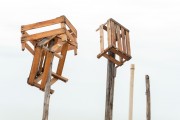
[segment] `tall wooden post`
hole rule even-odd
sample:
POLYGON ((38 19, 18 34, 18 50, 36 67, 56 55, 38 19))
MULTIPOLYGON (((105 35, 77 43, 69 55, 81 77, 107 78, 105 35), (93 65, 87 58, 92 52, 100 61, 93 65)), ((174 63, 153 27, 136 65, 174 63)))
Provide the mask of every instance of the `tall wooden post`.
MULTIPOLYGON (((116 72, 115 69, 115 64, 109 60, 108 59, 107 70, 107 78, 106 93, 106 99, 105 114, 105 120, 112 120, 113 108, 113 102, 114 88, 115 72, 116 72)), ((115 57, 114 53, 110 52, 108 53, 111 57, 115 57)))
MULTIPOLYGON (((50 65, 48 74, 46 86, 45 85, 44 99, 43 114, 42 120, 48 120, 49 107, 50 95, 51 86, 50 83, 52 71, 52 67, 53 57, 54 56, 52 52, 48 51, 50 52, 47 52, 47 56, 51 58, 49 58, 50 65)), ((50 44, 49 48, 53 45, 54 41, 51 41, 50 44)))
POLYGON ((132 120, 133 118, 133 96, 134 82, 134 71, 135 67, 134 64, 131 64, 130 73, 130 88, 129 101, 129 120, 132 120))
POLYGON ((151 120, 151 105, 150 92, 150 85, 149 76, 147 75, 145 76, 146 82, 146 101, 147 99, 146 106, 146 114, 147 120, 151 120))

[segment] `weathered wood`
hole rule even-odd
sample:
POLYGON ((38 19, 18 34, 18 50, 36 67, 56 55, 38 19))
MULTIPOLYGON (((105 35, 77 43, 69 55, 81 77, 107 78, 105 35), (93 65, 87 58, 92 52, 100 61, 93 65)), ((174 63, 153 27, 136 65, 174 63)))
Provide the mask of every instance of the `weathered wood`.
POLYGON ((122 40, 122 47, 123 45, 122 49, 123 47, 123 52, 126 53, 126 47, 125 36, 125 32, 123 28, 121 28, 122 40))
POLYGON ((69 27, 76 37, 77 37, 77 30, 75 28, 67 18, 65 16, 65 22, 68 27, 69 27))
POLYGON ((130 87, 129 100, 129 120, 133 120, 133 97, 134 83, 134 71, 135 67, 134 64, 131 64, 130 73, 130 87))
MULTIPOLYGON (((107 77, 106 92, 106 99, 105 114, 105 120, 112 120, 113 114, 113 101, 114 89, 115 73, 115 64, 109 60, 108 59, 107 70, 107 77)), ((110 52, 109 51, 108 55, 114 58, 115 57, 114 53, 110 52)))
POLYGON ((100 51, 103 52, 104 48, 104 34, 103 25, 101 25, 100 28, 100 51))
POLYGON ((48 37, 56 35, 65 33, 65 29, 59 28, 60 29, 56 29, 44 32, 34 34, 26 36, 24 36, 20 39, 27 41, 36 40, 41 38, 48 37))
POLYGON ((151 103, 150 90, 150 85, 149 76, 147 75, 145 76, 146 84, 146 116, 147 120, 151 120, 151 103))
POLYGON ((65 19, 65 16, 60 16, 62 17, 58 17, 54 19, 40 22, 35 23, 27 25, 22 25, 21 27, 21 31, 25 31, 29 30, 43 27, 52 25, 60 23, 65 21, 64 17, 65 19))
POLYGON ((130 32, 126 31, 126 39, 127 49, 127 53, 130 57, 131 55, 130 42, 130 40, 129 33, 130 32))
POLYGON ((116 48, 116 26, 112 20, 110 24, 111 24, 111 42, 112 46, 116 48))
POLYGON ((34 55, 34 51, 26 42, 25 44, 25 48, 33 55, 34 55))
POLYGON ((52 76, 64 82, 67 82, 68 80, 68 79, 62 76, 60 76, 57 74, 53 72, 52 71, 52 76))
POLYGON ((112 46, 111 42, 112 44, 111 40, 112 42, 111 36, 112 38, 111 33, 112 35, 111 30, 111 21, 109 19, 107 22, 107 32, 108 36, 107 34, 108 40, 108 47, 111 47, 112 46))
POLYGON ((51 77, 52 67, 52 60, 54 59, 51 59, 50 66, 48 70, 50 70, 48 72, 48 76, 46 82, 47 80, 45 87, 44 99, 43 114, 42 120, 48 120, 49 108, 50 94, 51 87, 50 84, 51 77))
POLYGON ((109 54, 104 54, 103 56, 109 60, 117 65, 119 65, 119 66, 123 64, 124 63, 122 63, 118 61, 114 58, 113 57, 108 55, 109 54))

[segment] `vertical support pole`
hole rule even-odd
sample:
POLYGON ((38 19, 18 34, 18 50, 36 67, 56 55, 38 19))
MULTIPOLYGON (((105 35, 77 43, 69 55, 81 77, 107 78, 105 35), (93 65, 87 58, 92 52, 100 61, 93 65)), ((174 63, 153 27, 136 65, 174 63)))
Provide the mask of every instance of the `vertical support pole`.
MULTIPOLYGON (((50 95, 51 86, 50 83, 52 71, 52 67, 53 57, 51 57, 49 70, 47 80, 45 87, 44 99, 43 114, 42 120, 48 120, 49 107, 50 95)), ((54 42, 55 41, 51 41, 50 44, 49 48, 50 47, 52 47, 52 46, 54 42)), ((53 54, 52 52, 51 54, 53 54)))
POLYGON ((133 118, 133 97, 134 83, 134 71, 135 67, 134 64, 131 64, 130 73, 130 88, 129 101, 129 120, 132 120, 133 118))
MULTIPOLYGON (((116 72, 115 69, 115 64, 109 60, 108 59, 107 70, 107 78, 106 93, 106 99, 105 114, 105 120, 112 120, 113 112, 113 102, 114 88, 115 72, 116 72)), ((115 57, 114 53, 110 52, 108 54, 114 58, 115 57)))
POLYGON ((147 99, 146 106, 146 114, 147 120, 151 120, 151 105, 150 92, 150 85, 149 76, 147 75, 145 76, 146 82, 146 101, 147 99))

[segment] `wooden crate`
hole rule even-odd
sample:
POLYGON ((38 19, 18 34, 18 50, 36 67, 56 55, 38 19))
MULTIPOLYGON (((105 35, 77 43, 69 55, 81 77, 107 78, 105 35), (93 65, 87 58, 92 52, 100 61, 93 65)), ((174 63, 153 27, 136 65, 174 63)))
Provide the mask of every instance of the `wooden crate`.
MULTIPOLYGON (((77 46, 78 48, 77 41, 77 32, 75 28, 65 16, 64 16, 59 17, 54 19, 36 23, 27 25, 23 25, 21 28, 22 38, 21 36, 22 50, 25 50, 25 48, 34 56, 30 72, 27 83, 38 88, 44 91, 46 83, 48 78, 48 74, 50 67, 51 62, 56 56, 59 60, 59 61, 56 72, 52 72, 51 77, 51 82, 50 80, 51 85, 55 83, 58 80, 62 80, 62 81, 67 83, 68 79, 62 76, 62 74, 66 57, 67 51, 72 50, 74 50, 75 55, 77 55, 77 46), (60 28, 33 34, 29 34, 28 31, 34 29, 49 26, 55 24, 59 24, 59 27, 60 28)), ((51 94, 55 91, 51 90, 51 94)))
POLYGON ((116 64, 116 67, 123 65, 123 63, 131 59, 130 41, 129 34, 129 30, 114 20, 115 19, 110 18, 106 23, 101 25, 97 30, 98 31, 99 29, 100 33, 100 52, 97 56, 97 58, 101 58, 103 56, 111 61, 116 64), (108 52, 111 52, 115 54, 115 58, 111 57, 113 56, 108 55, 108 52), (105 43, 106 41, 104 41, 105 37, 105 33, 107 37, 107 46, 105 43))

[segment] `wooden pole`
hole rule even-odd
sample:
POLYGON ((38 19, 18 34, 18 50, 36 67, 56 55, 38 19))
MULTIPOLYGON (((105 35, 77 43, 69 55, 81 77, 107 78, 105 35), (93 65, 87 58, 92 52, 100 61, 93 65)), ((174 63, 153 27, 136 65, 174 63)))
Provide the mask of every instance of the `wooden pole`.
MULTIPOLYGON (((114 89, 115 71, 116 73, 115 68, 115 64, 109 60, 108 59, 107 70, 107 77, 106 92, 106 99, 105 114, 105 120, 112 120, 113 108, 113 101, 114 89)), ((108 54, 113 57, 115 57, 114 53, 110 52, 108 54)))
MULTIPOLYGON (((50 83, 52 71, 52 67, 53 57, 51 57, 49 71, 47 81, 45 88, 44 99, 43 114, 42 120, 48 120, 49 107, 50 95, 51 86, 50 83)), ((51 47, 54 41, 51 41, 50 46, 51 47)), ((48 54, 51 52, 49 51, 50 52, 46 54, 48 54)), ((52 52, 51 54, 53 54, 52 52)))
POLYGON ((147 120, 151 120, 151 105, 150 92, 150 85, 149 76, 147 75, 145 76, 146 82, 146 100, 147 98, 146 107, 146 114, 147 120))
POLYGON ((129 101, 129 120, 132 120, 133 118, 133 97, 134 83, 134 71, 135 67, 134 64, 131 64, 130 73, 130 88, 129 101))

